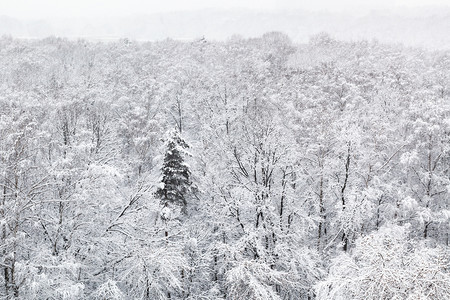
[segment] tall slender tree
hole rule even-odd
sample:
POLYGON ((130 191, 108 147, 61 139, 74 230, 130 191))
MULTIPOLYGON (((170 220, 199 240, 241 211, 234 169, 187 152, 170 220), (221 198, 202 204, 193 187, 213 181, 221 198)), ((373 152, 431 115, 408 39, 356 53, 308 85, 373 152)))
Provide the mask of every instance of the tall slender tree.
POLYGON ((178 130, 174 129, 169 132, 166 142, 166 150, 162 170, 161 168, 162 174, 161 184, 158 188, 156 194, 161 199, 161 203, 164 207, 168 207, 170 205, 174 205, 180 207, 182 212, 186 212, 187 203, 186 199, 191 187, 190 172, 188 165, 184 162, 184 157, 187 153, 188 145, 180 135, 178 130))

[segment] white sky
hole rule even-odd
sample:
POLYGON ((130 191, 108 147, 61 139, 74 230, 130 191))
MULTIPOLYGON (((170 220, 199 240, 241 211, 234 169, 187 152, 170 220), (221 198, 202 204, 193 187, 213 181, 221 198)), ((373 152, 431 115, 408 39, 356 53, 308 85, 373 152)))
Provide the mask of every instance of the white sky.
POLYGON ((0 0, 0 15, 4 15, 19 18, 31 18, 36 19, 54 17, 94 17, 127 16, 135 14, 147 14, 161 12, 202 9, 205 8, 218 8, 222 9, 243 8, 259 10, 272 10, 276 9, 283 10, 296 9, 342 11, 353 9, 368 10, 376 8, 383 8, 403 6, 410 7, 415 7, 435 5, 450 5, 450 0, 219 0, 221 1, 213 0, 0 0))

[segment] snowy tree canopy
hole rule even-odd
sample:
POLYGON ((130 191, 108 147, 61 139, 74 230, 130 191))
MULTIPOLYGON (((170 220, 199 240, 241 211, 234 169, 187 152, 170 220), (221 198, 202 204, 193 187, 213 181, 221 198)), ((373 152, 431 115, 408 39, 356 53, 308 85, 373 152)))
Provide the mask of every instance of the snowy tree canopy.
POLYGON ((365 41, 343 42, 321 33, 305 44, 295 44, 283 33, 273 32, 251 40, 235 36, 223 43, 208 40, 140 42, 126 39, 108 43, 73 41, 52 37, 40 40, 0 39, 0 299, 312 299, 450 299, 449 233, 450 227, 450 51, 430 51, 365 41))

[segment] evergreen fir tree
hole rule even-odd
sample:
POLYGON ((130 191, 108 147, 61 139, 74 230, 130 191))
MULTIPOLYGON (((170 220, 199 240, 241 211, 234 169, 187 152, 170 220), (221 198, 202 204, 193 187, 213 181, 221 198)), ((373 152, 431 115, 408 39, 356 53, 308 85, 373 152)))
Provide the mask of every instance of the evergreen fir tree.
POLYGON ((187 206, 186 198, 191 186, 190 177, 190 172, 189 168, 184 161, 183 155, 189 147, 187 143, 182 139, 177 130, 172 130, 169 134, 166 143, 166 151, 163 164, 161 185, 157 190, 156 194, 161 200, 161 204, 166 208, 169 204, 173 205, 180 206, 182 211, 186 213, 186 204, 187 206))

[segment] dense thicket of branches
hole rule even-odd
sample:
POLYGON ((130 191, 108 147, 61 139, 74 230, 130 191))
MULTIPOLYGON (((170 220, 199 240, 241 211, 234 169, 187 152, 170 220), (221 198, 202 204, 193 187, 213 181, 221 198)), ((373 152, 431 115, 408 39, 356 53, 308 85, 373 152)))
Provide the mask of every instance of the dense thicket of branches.
POLYGON ((449 239, 450 147, 450 52, 426 51, 363 41, 351 43, 338 42, 325 35, 315 36, 307 45, 295 45, 281 33, 270 33, 256 39, 233 38, 224 43, 201 40, 186 42, 168 40, 143 44, 127 40, 110 43, 95 43, 52 38, 29 41, 0 38, 0 299, 450 299, 449 239), (180 146, 169 147, 168 131, 190 144, 189 154, 180 146), (164 197, 164 188, 182 192, 173 199, 164 197), (183 213, 166 203, 181 201, 183 213), (182 171, 172 172, 168 165, 172 159, 182 171), (186 183, 186 187, 169 186, 178 179, 186 183))

